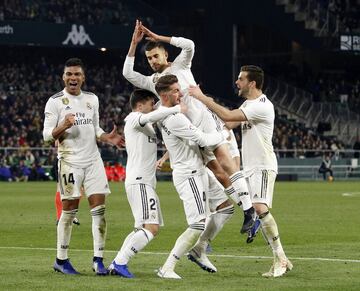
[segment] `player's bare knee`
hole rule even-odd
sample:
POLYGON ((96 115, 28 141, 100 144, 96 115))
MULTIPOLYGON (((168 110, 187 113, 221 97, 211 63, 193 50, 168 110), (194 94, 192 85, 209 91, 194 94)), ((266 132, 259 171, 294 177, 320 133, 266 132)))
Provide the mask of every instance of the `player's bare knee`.
POLYGON ((258 216, 264 215, 264 214, 269 212, 269 209, 267 205, 262 203, 254 203, 253 206, 258 216))
POLYGON ((72 210, 80 208, 79 207, 79 201, 81 200, 77 199, 73 199, 75 200, 62 200, 62 209, 68 211, 72 210))
POLYGON ((105 205, 105 195, 101 194, 93 194, 89 196, 88 199, 90 209, 92 209, 100 205, 105 205))
POLYGON ((152 236, 156 236, 158 233, 160 229, 159 225, 157 224, 146 224, 145 223, 144 228, 149 231, 154 235, 152 236))
POLYGON ((216 207, 216 209, 217 211, 228 207, 233 205, 233 204, 229 199, 225 201, 216 207))

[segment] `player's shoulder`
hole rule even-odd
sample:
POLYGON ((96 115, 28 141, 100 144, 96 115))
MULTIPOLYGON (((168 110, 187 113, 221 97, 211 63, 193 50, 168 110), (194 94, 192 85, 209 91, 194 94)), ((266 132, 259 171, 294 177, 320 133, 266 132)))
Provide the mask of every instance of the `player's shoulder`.
POLYGON ((125 122, 135 119, 140 118, 138 117, 142 114, 139 112, 133 111, 129 113, 124 119, 125 122))
POLYGON ((61 92, 58 92, 54 94, 49 98, 51 99, 56 99, 64 96, 65 95, 63 91, 59 91, 61 92))
POLYGON ((259 97, 258 102, 261 103, 268 105, 272 105, 272 103, 267 97, 265 94, 263 94, 259 97))
POLYGON ((96 94, 92 93, 94 92, 86 91, 82 90, 82 93, 86 95, 96 96, 96 94))
POLYGON ((186 116, 182 113, 178 112, 169 115, 163 119, 163 123, 168 125, 170 127, 177 127, 181 125, 184 125, 188 120, 186 116))

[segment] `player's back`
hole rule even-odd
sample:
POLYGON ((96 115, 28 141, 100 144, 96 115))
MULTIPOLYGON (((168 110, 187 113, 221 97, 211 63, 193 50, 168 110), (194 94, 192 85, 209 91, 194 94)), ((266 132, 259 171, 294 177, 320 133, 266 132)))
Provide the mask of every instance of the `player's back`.
POLYGON ((157 141, 155 132, 151 124, 147 123, 143 126, 139 124, 140 112, 131 112, 125 119, 124 136, 125 134, 125 143, 127 154, 126 177, 125 184, 132 184, 141 183, 148 184, 155 188, 156 180, 156 170, 157 148, 157 141))

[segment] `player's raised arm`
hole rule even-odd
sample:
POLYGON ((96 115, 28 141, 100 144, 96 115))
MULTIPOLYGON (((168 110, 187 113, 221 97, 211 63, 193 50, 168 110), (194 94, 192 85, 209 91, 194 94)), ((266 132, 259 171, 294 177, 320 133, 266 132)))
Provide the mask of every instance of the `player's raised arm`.
POLYGON ((203 103, 211 110, 220 117, 223 121, 227 122, 229 121, 233 121, 237 122, 246 121, 247 119, 245 115, 242 110, 238 109, 232 110, 230 110, 216 103, 212 98, 205 95, 203 93, 199 87, 200 86, 193 86, 191 85, 188 90, 189 94, 199 100, 203 103))
POLYGON ((191 62, 194 55, 195 49, 195 45, 193 41, 192 40, 181 37, 177 37, 171 36, 173 37, 159 35, 153 32, 144 26, 142 24, 140 29, 141 29, 146 36, 146 39, 150 41, 157 42, 163 42, 168 43, 174 46, 182 49, 181 53, 178 55, 172 64, 184 67, 186 67, 190 68, 191 66, 191 62))
POLYGON ((141 88, 151 91, 155 93, 154 86, 153 81, 152 83, 151 78, 139 73, 139 72, 134 71, 135 55, 136 50, 138 43, 143 39, 144 33, 140 30, 141 22, 137 19, 130 45, 129 50, 124 63, 122 72, 124 77, 131 83, 135 86, 141 88))
POLYGON ((209 146, 213 146, 220 143, 223 139, 223 135, 219 132, 211 133, 205 133, 196 127, 187 119, 185 115, 181 114, 177 114, 170 117, 167 123, 167 129, 173 134, 180 138, 190 140, 196 143, 201 147, 209 146))
POLYGON ((184 114, 185 110, 184 107, 179 106, 181 105, 176 105, 176 106, 168 108, 169 107, 161 107, 153 111, 146 114, 142 114, 139 119, 139 124, 143 126, 147 123, 154 123, 159 121, 163 119, 169 115, 178 113, 183 112, 184 114))
POLYGON ((170 43, 171 39, 171 37, 159 35, 153 32, 152 31, 141 24, 140 29, 142 32, 142 33, 146 35, 146 40, 154 42, 161 42, 170 43))
POLYGON ((142 26, 141 21, 137 20, 136 21, 136 22, 129 49, 128 54, 129 57, 134 57, 136 52, 137 45, 140 43, 144 36, 144 34, 142 30, 139 28, 142 26))

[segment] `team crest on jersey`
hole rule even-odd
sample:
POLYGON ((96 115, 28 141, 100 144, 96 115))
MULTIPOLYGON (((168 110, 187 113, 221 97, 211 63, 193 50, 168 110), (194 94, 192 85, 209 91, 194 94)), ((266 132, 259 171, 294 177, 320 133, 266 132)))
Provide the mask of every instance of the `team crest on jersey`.
POLYGON ((69 103, 69 99, 67 98, 63 98, 61 99, 63 104, 66 105, 70 104, 69 103))
POLYGON ((89 110, 92 110, 92 105, 88 102, 87 101, 86 105, 89 110))

